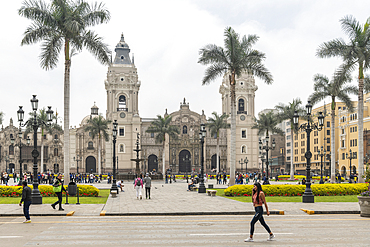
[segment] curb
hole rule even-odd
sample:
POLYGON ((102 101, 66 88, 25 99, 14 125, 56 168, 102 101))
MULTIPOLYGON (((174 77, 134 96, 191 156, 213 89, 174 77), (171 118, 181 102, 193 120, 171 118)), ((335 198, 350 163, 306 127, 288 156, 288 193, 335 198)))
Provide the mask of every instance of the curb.
MULTIPOLYGON (((43 213, 45 214, 41 213, 30 213, 30 216, 69 216, 69 215, 64 213, 62 214, 57 214, 43 213)), ((12 214, 0 214, 0 217, 24 217, 24 214, 21 214, 16 213, 12 214)), ((68 213, 70 213, 75 211, 72 211, 68 213)), ((71 214, 73 215, 75 213, 71 214)))
POLYGON ((346 210, 340 211, 316 211, 304 209, 301 208, 301 210, 310 215, 315 214, 360 214, 360 211, 359 210, 349 211, 344 211, 346 210))
MULTIPOLYGON (((107 213, 105 210, 100 213, 100 216, 189 216, 210 215, 254 215, 256 211, 252 211, 232 212, 183 212, 163 213, 107 213)), ((284 211, 278 210, 272 210, 274 211, 270 211, 270 215, 284 215, 284 211)), ((266 214, 266 212, 263 213, 266 214)))

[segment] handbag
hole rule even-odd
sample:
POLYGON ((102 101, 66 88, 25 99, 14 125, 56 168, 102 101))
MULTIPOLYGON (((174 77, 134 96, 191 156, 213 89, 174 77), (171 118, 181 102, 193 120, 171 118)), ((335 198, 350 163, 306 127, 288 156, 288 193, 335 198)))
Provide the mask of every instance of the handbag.
POLYGON ((61 192, 62 188, 62 185, 55 187, 53 187, 53 191, 54 193, 61 192))

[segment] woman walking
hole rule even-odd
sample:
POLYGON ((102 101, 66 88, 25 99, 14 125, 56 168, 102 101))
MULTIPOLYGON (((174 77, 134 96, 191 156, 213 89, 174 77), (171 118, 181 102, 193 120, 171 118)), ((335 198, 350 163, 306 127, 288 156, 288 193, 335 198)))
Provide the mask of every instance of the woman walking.
POLYGON ((266 240, 271 241, 272 241, 275 237, 268 226, 264 220, 263 215, 263 209, 262 205, 265 204, 265 205, 267 216, 270 214, 268 208, 264 193, 263 192, 260 183, 255 182, 253 190, 252 193, 253 206, 255 207, 255 212, 256 212, 250 224, 251 225, 250 232, 250 236, 249 238, 244 240, 246 242, 253 242, 254 226, 257 221, 260 221, 261 224, 266 230, 269 234, 269 238, 266 240))

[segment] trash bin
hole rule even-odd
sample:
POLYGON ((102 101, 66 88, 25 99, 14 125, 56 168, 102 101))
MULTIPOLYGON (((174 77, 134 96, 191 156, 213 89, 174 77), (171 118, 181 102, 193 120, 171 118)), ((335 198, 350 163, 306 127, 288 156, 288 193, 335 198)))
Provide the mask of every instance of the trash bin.
POLYGON ((68 186, 68 194, 71 196, 75 196, 77 193, 77 187, 76 183, 72 182, 70 182, 68 186))

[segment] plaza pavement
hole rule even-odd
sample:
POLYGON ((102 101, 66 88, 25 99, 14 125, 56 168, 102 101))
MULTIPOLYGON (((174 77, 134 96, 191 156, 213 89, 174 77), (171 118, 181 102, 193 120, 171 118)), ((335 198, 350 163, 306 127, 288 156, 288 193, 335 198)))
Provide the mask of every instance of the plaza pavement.
MULTIPOLYGON (((254 214, 254 209, 252 203, 245 203, 217 196, 213 197, 195 192, 191 192, 187 191, 187 181, 179 180, 175 183, 171 183, 165 184, 161 181, 152 181, 151 199, 145 199, 145 190, 142 191, 143 195, 143 200, 136 200, 136 191, 133 186, 133 181, 124 181, 124 192, 120 192, 116 198, 109 196, 106 204, 88 204, 74 205, 76 204, 63 205, 64 211, 53 210, 49 204, 35 205, 31 205, 30 212, 31 216, 64 216, 69 213, 75 216, 120 216, 151 215, 221 215, 229 214, 236 215, 250 215, 254 214)), ((271 214, 302 215, 307 214, 300 209, 310 210, 306 213, 325 214, 359 214, 359 206, 357 202, 349 203, 312 203, 314 204, 302 203, 270 202, 268 204, 271 214)), ((0 204, 0 216, 23 216, 22 207, 16 204, 0 204)), ((105 183, 92 184, 99 189, 108 189, 112 186, 105 183)), ((214 180, 210 180, 206 185, 213 184, 214 188, 226 188, 228 185, 216 185, 214 180)))

